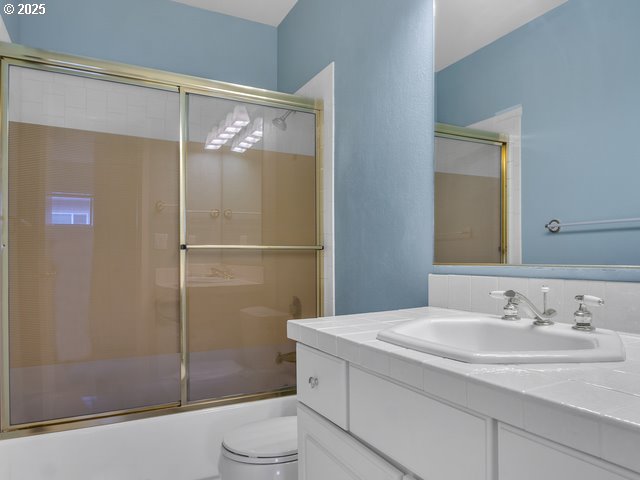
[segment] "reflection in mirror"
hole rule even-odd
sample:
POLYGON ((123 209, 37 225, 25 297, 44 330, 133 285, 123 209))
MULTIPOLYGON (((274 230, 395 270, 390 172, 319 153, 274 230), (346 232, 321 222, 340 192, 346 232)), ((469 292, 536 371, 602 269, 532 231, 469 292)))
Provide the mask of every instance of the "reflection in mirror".
MULTIPOLYGON (((635 138, 637 112, 640 107, 640 63, 638 59, 640 4, 637 0, 617 0, 601 2, 595 0, 485 1, 481 5, 461 0, 438 1, 436 20, 436 122, 503 133, 509 137, 507 169, 508 263, 583 265, 640 265, 640 191, 636 185, 640 174, 640 145, 635 138), (561 228, 545 228, 553 220, 558 220, 561 228), (521 252, 517 252, 519 243, 512 239, 521 238, 521 252)), ((448 263, 474 263, 463 246, 458 257, 443 260, 448 263)))
POLYGON ((455 129, 439 124, 436 131, 435 148, 434 200, 435 208, 435 263, 504 263, 505 244, 503 234, 506 217, 503 213, 503 204, 502 197, 506 179, 503 175, 503 154, 506 150, 506 143, 497 141, 499 136, 487 134, 469 129, 455 129))

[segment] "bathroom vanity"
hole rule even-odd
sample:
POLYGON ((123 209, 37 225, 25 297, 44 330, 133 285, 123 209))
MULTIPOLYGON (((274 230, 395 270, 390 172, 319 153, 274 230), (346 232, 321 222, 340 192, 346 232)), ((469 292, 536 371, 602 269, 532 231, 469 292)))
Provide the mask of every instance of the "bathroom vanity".
POLYGON ((376 339, 378 332, 403 322, 420 318, 466 315, 453 310, 426 307, 416 309, 288 322, 288 336, 298 342, 298 400, 300 480, 343 479, 381 480, 418 478, 433 480, 527 480, 547 479, 614 480, 640 480, 640 336, 621 335, 627 354, 626 361, 597 363, 498 365, 468 364, 399 347, 376 339))

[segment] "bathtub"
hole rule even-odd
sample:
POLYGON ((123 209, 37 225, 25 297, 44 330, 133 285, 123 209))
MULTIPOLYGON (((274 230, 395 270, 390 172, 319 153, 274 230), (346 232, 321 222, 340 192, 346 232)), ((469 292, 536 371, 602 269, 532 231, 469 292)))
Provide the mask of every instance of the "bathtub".
POLYGON ((295 396, 285 397, 206 409, 114 424, 14 439, 0 440, 0 479, 5 480, 213 480, 219 478, 218 467, 220 445, 225 432, 243 424, 272 417, 295 414, 295 396))

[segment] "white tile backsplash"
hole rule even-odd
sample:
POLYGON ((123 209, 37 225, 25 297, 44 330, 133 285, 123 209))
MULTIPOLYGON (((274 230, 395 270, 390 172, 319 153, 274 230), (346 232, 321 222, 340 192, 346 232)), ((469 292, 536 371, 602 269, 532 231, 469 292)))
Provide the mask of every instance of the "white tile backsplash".
POLYGON ((430 306, 445 308, 448 308, 449 276, 447 275, 430 275, 428 284, 429 300, 430 306))
MULTIPOLYGON (((594 326, 625 332, 640 334, 640 283, 527 278, 454 275, 442 275, 430 274, 429 279, 429 305, 435 307, 448 308, 500 315, 503 302, 489 297, 488 293, 493 290, 515 290, 525 295, 541 308, 542 304, 541 286, 545 285, 550 287, 548 298, 548 307, 555 309, 558 313, 554 321, 573 324, 573 312, 579 307, 574 297, 579 294, 595 295, 604 299, 606 304, 602 307, 590 307, 593 317, 594 326)), ((522 315, 527 316, 526 310, 522 309, 522 315)))
POLYGON ((603 327, 636 333, 640 332, 640 283, 620 283, 606 282, 602 297, 605 299, 605 305, 594 313, 594 318, 602 320, 603 327))
POLYGON ((494 277, 475 276, 470 278, 470 310, 477 312, 496 315, 501 314, 502 305, 495 299, 489 296, 489 292, 498 290, 498 279, 494 277))
POLYGON ((460 310, 471 310, 470 283, 471 277, 465 276, 450 276, 448 284, 449 285, 448 308, 460 310))

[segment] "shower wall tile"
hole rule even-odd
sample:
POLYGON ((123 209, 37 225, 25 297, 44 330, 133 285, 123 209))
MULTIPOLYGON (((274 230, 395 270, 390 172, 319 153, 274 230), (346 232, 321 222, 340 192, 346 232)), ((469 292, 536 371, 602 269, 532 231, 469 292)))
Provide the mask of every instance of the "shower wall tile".
MULTIPOLYGON (((591 307, 594 325, 598 327, 640 335, 640 283, 628 282, 612 282, 506 277, 498 277, 430 274, 428 287, 429 293, 429 306, 451 308, 490 314, 500 315, 503 302, 489 297, 488 293, 492 290, 503 290, 512 289, 527 295, 537 306, 542 307, 542 296, 541 287, 545 285, 550 287, 547 307, 555 309, 558 313, 553 321, 573 324, 573 314, 578 305, 574 297, 579 294, 587 294, 603 298, 606 304, 602 307, 591 307)), ((522 314, 527 315, 523 309, 522 314)))
POLYGON ((10 73, 11 91, 9 108, 11 121, 51 126, 61 126, 80 130, 174 141, 178 141, 179 132, 178 125, 178 100, 175 92, 158 91, 143 91, 139 87, 123 84, 35 70, 19 67, 11 67, 10 73), (165 118, 174 118, 173 122, 157 121, 165 118))
MULTIPOLYGON (((179 140, 179 101, 175 92, 160 90, 151 90, 143 92, 136 86, 54 73, 19 67, 11 67, 10 80, 12 84, 9 109, 11 121, 30 123, 48 126, 62 126, 81 130, 175 141, 179 140), (176 121, 157 121, 170 118, 176 121)), ((289 121, 287 132, 279 132, 266 117, 264 125, 265 133, 263 146, 265 150, 302 155, 315 155, 315 130, 312 124, 314 118, 310 115, 299 115, 289 121)), ((211 128, 218 124, 224 113, 216 110, 199 109, 197 105, 190 105, 190 136, 191 140, 204 141, 211 128)))
POLYGON ((121 92, 115 92, 109 91, 107 95, 107 111, 110 113, 119 113, 123 114, 126 112, 127 102, 127 98, 125 94, 121 92))

